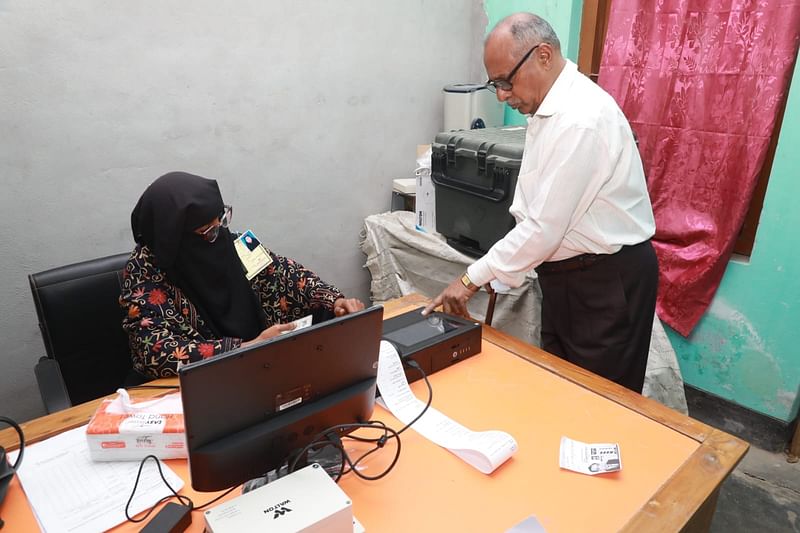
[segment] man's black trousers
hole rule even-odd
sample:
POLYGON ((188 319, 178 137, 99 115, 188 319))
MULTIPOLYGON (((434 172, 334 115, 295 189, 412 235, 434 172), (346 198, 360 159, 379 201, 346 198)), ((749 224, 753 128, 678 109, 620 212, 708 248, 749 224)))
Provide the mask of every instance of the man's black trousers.
POLYGON ((563 261, 544 263, 537 268, 542 294, 542 349, 640 393, 643 387, 655 310, 658 281, 658 265, 656 255, 649 240, 637 245, 623 247, 618 253, 605 255, 588 254, 563 261))

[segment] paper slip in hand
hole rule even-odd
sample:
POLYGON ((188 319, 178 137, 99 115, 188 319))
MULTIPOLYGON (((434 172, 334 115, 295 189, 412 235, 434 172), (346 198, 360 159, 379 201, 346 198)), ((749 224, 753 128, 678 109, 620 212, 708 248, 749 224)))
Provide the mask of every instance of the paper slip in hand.
POLYGON ((247 230, 234 241, 234 245, 238 255, 246 271, 246 278, 250 280, 272 263, 272 258, 251 230, 247 230))
POLYGON ((312 315, 308 315, 304 317, 293 321, 290 323, 295 325, 294 329, 286 331, 281 331, 280 334, 284 334, 296 331, 303 329, 312 325, 313 317, 312 315))
POLYGON ((621 470, 621 458, 618 443, 597 443, 587 444, 561 436, 559 467, 577 472, 592 475, 615 472, 621 470))
MULTIPOLYGON (((434 443, 447 449, 484 474, 490 474, 516 452, 517 444, 513 437, 507 433, 495 430, 479 432, 472 431, 449 418, 431 406, 410 428, 434 443)), ((425 407, 426 403, 417 399, 408 385, 400 358, 394 346, 386 341, 381 341, 377 382, 380 391, 382 403, 402 423, 407 424, 416 418, 425 407)))

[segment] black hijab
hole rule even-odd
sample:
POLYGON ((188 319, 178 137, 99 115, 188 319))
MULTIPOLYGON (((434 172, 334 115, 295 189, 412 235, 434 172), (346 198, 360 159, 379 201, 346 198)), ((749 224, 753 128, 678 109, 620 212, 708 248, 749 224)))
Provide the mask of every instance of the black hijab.
POLYGON ((132 213, 131 220, 134 239, 139 244, 148 246, 155 256, 156 263, 187 296, 217 337, 235 337, 247 340, 255 338, 265 327, 265 318, 257 297, 247 281, 243 267, 234 248, 233 239, 227 228, 220 228, 218 236, 214 243, 209 243, 193 231, 222 215, 224 207, 217 181, 181 172, 171 172, 158 178, 143 193, 132 213))

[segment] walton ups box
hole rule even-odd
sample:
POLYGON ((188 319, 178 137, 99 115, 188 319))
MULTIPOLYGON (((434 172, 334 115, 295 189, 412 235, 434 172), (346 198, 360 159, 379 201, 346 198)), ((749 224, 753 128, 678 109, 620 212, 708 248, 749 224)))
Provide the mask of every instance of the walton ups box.
POLYGON ((431 177, 436 190, 435 197, 436 231, 446 237, 449 244, 464 253, 477 257, 485 254, 490 247, 514 227, 515 221, 508 211, 512 202, 523 154, 526 126, 510 126, 510 127, 463 130, 439 133, 432 144, 431 177))
POLYGON ((154 455, 160 459, 187 458, 184 422, 179 394, 172 394, 159 399, 142 402, 130 402, 126 394, 124 398, 107 399, 102 402, 87 426, 86 435, 91 458, 95 461, 139 461, 148 455, 154 455))

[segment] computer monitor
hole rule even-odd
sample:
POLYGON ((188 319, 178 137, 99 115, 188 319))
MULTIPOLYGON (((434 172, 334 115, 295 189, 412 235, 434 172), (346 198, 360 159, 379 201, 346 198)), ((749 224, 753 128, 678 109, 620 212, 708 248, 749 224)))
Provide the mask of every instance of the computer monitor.
POLYGON ((308 445, 317 434, 335 425, 366 422, 372 414, 376 392, 376 380, 382 328, 383 307, 376 306, 271 339, 261 344, 236 350, 182 367, 179 372, 192 487, 200 492, 221 490, 263 475, 281 465, 292 453, 308 445))

